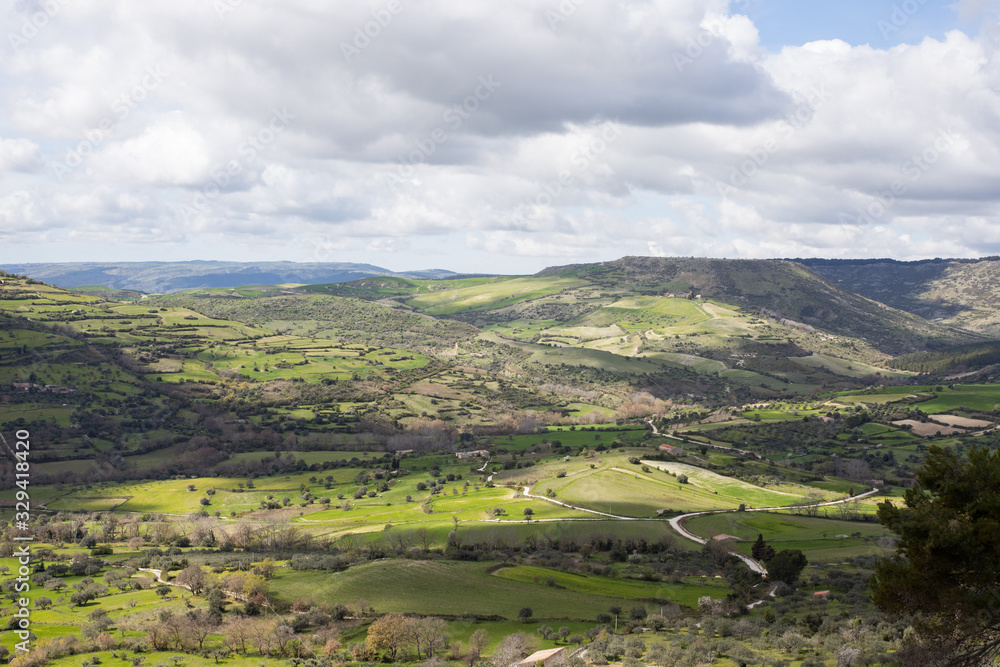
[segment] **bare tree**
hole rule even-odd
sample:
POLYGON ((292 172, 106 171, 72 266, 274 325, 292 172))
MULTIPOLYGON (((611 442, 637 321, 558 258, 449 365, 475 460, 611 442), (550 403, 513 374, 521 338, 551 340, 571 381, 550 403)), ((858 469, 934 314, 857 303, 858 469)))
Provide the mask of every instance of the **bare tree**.
POLYGON ((427 528, 420 528, 415 533, 418 540, 420 540, 422 547, 425 551, 429 550, 433 540, 433 536, 427 528))
POLYGON ((197 644, 199 652, 203 649, 203 645, 208 635, 215 630, 216 625, 209 613, 204 610, 196 610, 189 612, 185 615, 186 631, 187 636, 197 644))
POLYGON ((483 650, 489 642, 489 633, 484 629, 480 628, 471 635, 469 642, 469 650, 466 657, 466 663, 471 667, 481 656, 483 650))
POLYGON ((261 619, 253 621, 250 626, 250 633, 251 641, 261 656, 270 655, 273 646, 274 632, 275 624, 261 619))
POLYGON ((447 645, 447 637, 446 632, 447 624, 443 619, 429 617, 416 620, 412 625, 412 636, 417 652, 417 658, 420 659, 421 649, 425 649, 426 655, 430 657, 439 649, 447 645))
POLYGON ((405 553, 413 543, 413 539, 410 534, 404 531, 394 530, 389 533, 388 540, 392 548, 397 554, 401 555, 405 553))
POLYGON ((223 628, 223 635, 226 646, 232 651, 242 654, 246 653, 247 646, 250 641, 253 634, 252 629, 252 622, 248 617, 242 616, 238 616, 229 619, 223 628))
POLYGON ((504 638, 494 651, 490 660, 492 667, 507 667, 512 664, 517 662, 528 654, 529 640, 527 636, 523 633, 517 633, 504 638))

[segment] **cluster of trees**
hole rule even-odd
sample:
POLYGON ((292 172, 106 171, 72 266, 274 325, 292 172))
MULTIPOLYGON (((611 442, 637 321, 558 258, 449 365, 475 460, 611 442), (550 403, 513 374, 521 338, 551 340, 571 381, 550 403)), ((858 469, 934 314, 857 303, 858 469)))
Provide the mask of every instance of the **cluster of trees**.
POLYGON ((801 550, 793 549, 786 549, 776 552, 773 547, 765 542, 761 533, 751 548, 751 554, 754 559, 766 564, 769 580, 783 582, 789 585, 795 585, 800 575, 808 563, 807 558, 801 550))
MULTIPOLYGON (((448 646, 447 624, 444 620, 432 617, 410 617, 395 613, 390 613, 379 618, 369 627, 366 639, 366 645, 373 655, 396 661, 399 652, 414 649, 418 660, 424 657, 430 658, 448 646)), ((483 629, 473 639, 477 658, 488 640, 488 635, 483 629)))

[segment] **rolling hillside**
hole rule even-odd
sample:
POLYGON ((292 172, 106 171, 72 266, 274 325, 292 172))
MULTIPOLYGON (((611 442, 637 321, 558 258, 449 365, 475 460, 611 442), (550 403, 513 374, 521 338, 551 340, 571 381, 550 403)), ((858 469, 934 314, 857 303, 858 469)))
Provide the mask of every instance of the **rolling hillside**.
MULTIPOLYGON (((902 353, 921 353, 981 339, 967 332, 930 322, 842 290, 793 262, 626 258, 613 262, 552 268, 530 277, 457 277, 441 280, 378 276, 341 284, 200 288, 166 296, 116 302, 117 293, 93 288, 84 295, 9 275, 0 289, 0 385, 8 403, 0 426, 20 424, 56 429, 66 446, 47 455, 48 461, 84 461, 113 473, 174 460, 183 471, 186 455, 204 446, 195 436, 208 422, 223 433, 223 446, 231 451, 269 447, 292 434, 299 439, 342 438, 379 422, 383 438, 414 431, 431 440, 458 429, 516 430, 527 424, 591 424, 671 411, 801 397, 895 381, 947 364, 912 356, 893 362, 902 353)), ((960 357, 963 364, 993 357, 974 348, 960 357)))
POLYGON ((842 288, 931 320, 960 327, 987 335, 993 338, 1000 336, 1000 258, 989 257, 975 260, 940 259, 905 262, 886 259, 864 260, 800 260, 803 264, 842 288))
POLYGON ((796 328, 810 327, 817 330, 860 339, 881 351, 892 355, 973 341, 976 337, 967 332, 927 321, 838 287, 800 264, 776 260, 742 260, 630 257, 607 263, 550 268, 538 275, 556 275, 562 278, 579 277, 605 289, 628 289, 640 294, 655 295, 666 293, 696 295, 763 312, 796 328))

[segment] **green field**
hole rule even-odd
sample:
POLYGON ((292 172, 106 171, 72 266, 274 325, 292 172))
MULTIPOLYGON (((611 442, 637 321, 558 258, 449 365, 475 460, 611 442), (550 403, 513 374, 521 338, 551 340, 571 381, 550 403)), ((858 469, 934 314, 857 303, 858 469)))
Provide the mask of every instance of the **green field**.
POLYGON ((541 567, 520 565, 498 569, 494 575, 503 579, 524 583, 541 584, 583 594, 640 600, 647 600, 651 598, 667 599, 692 608, 696 608, 698 598, 704 596, 718 598, 729 590, 722 578, 688 578, 697 583, 687 582, 679 584, 662 582, 647 582, 589 574, 573 573, 541 567))
POLYGON ((439 290, 428 293, 421 293, 406 301, 407 305, 421 310, 431 315, 445 315, 466 311, 501 307, 536 298, 553 294, 567 288, 582 285, 581 281, 570 279, 560 279, 530 277, 505 279, 460 287, 449 290, 439 290))
MULTIPOLYGON (((776 550, 787 549, 798 549, 803 551, 811 562, 829 562, 860 555, 882 555, 887 551, 877 540, 889 533, 877 523, 846 521, 786 514, 768 513, 737 513, 704 515, 692 518, 684 524, 687 529, 705 538, 721 534, 738 537, 741 541, 736 544, 736 550, 749 556, 752 543, 760 533, 776 550)), ((836 515, 835 506, 828 508, 831 515, 836 515)))
MULTIPOLYGON (((516 620, 519 609, 526 606, 533 610, 535 619, 589 620, 610 606, 638 598, 633 582, 622 582, 619 589, 609 582, 596 582, 591 590, 562 589, 490 574, 491 564, 437 561, 383 560, 352 567, 346 571, 331 574, 307 572, 294 574, 282 572, 273 583, 274 589, 288 599, 305 596, 327 601, 353 601, 364 598, 380 612, 398 612, 450 616, 495 615, 516 620), (405 588, 397 584, 406 581, 405 588)), ((634 584, 649 593, 644 598, 690 601, 695 594, 724 597, 727 589, 714 586, 651 584, 634 584)), ((655 608, 657 602, 650 602, 650 608, 655 608)))

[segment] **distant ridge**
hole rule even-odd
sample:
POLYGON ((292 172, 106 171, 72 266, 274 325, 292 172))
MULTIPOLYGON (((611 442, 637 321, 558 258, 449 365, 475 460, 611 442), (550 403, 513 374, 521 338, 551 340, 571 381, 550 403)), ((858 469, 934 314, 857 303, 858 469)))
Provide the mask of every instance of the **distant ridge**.
POLYGON ((840 287, 931 320, 947 323, 982 333, 994 338, 1000 337, 1000 257, 990 256, 977 259, 936 259, 905 262, 887 259, 849 260, 830 260, 810 259, 796 260, 840 287))
POLYGON ((625 287, 639 294, 656 295, 667 293, 698 295, 761 310, 776 318, 811 326, 833 333, 864 339, 876 348, 894 355, 922 349, 933 349, 983 340, 988 337, 940 323, 934 323, 845 288, 800 262, 788 260, 634 257, 625 257, 618 260, 596 264, 581 264, 546 268, 538 276, 578 276, 599 285, 625 287))
POLYGON ((11 273, 26 275, 61 288, 100 286, 118 290, 132 290, 148 293, 167 293, 190 289, 297 283, 305 284, 346 282, 376 276, 390 276, 414 279, 437 279, 454 277, 454 272, 436 269, 402 272, 394 272, 384 268, 368 264, 331 262, 325 263, 300 263, 283 261, 267 262, 238 262, 197 260, 181 262, 97 262, 2 264, 0 268, 11 273))

